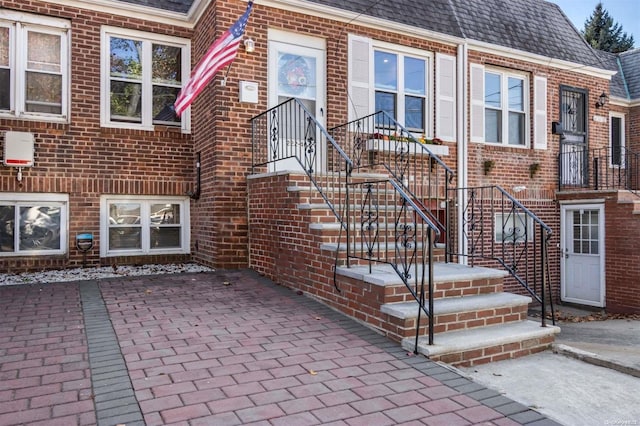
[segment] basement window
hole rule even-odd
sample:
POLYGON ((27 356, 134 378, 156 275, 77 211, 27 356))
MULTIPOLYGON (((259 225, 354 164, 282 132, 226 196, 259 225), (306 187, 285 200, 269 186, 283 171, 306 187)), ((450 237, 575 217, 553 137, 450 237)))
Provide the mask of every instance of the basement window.
POLYGON ((500 243, 510 243, 512 244, 528 242, 533 240, 533 221, 523 213, 499 213, 495 214, 494 222, 495 238, 495 242, 500 243))

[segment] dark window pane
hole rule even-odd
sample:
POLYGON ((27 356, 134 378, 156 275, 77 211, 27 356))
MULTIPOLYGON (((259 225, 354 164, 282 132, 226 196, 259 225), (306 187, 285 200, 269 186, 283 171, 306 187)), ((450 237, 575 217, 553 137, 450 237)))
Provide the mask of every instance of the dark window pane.
POLYGON ((141 249, 141 227, 118 227, 109 229, 109 250, 130 249, 141 249))
POLYGON ((182 49, 177 47, 154 44, 152 48, 152 75, 153 81, 156 83, 160 83, 180 85, 182 80, 181 71, 181 55, 182 49))
POLYGON ((10 83, 11 69, 4 69, 0 68, 0 109, 5 110, 10 110, 10 83))
POLYGON ((502 142, 502 111, 498 110, 489 109, 485 109, 485 141, 490 142, 502 142))
POLYGON ((61 101, 62 97, 62 76, 59 75, 28 72, 26 74, 26 112, 36 112, 58 114, 62 113, 61 101))
POLYGON ((111 84, 111 119, 115 121, 137 122, 141 122, 141 84, 112 81, 111 84))
POLYGON ((14 246, 15 212, 15 206, 0 206, 0 252, 12 252, 15 250, 14 246))
POLYGON ((174 104, 180 89, 178 88, 159 86, 153 86, 153 121, 180 123, 180 118, 175 113, 174 104))
POLYGON ((376 91, 375 96, 375 111, 384 111, 388 113, 392 118, 396 119, 396 95, 393 93, 389 93, 376 91))
POLYGON ((60 207, 36 206, 33 207, 20 207, 20 222, 19 226, 20 250, 60 250, 60 207))
POLYGON ((156 227, 151 229, 151 249, 174 248, 180 248, 181 246, 180 235, 181 237, 181 227, 156 227))
POLYGON ((622 121, 620 117, 611 117, 611 165, 622 165, 622 121))
POLYGON ((411 130, 423 132, 424 130, 424 98, 405 96, 405 126, 411 130))

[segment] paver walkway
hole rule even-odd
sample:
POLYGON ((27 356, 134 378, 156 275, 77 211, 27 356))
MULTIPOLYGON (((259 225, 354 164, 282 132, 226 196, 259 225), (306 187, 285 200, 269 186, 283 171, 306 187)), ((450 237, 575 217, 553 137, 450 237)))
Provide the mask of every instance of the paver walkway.
POLYGON ((421 356, 413 356, 377 333, 309 298, 275 285, 249 270, 192 274, 160 275, 75 283, 0 287, 0 425, 31 424, 54 425, 136 425, 230 425, 243 424, 286 425, 388 425, 397 424, 462 425, 470 424, 509 425, 519 424, 552 425, 557 424, 538 413, 421 356))

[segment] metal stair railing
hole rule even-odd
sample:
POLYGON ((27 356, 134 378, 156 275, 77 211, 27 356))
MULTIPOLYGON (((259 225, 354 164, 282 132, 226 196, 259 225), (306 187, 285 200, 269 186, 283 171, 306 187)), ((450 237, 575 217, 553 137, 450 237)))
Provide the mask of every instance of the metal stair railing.
POLYGON ((278 162, 289 161, 287 167, 304 171, 339 221, 344 227, 343 208, 342 204, 346 198, 344 192, 354 164, 332 137, 298 98, 290 98, 284 102, 252 118, 252 173, 274 171, 278 162))
POLYGON ((394 179, 438 228, 440 236, 436 243, 449 244, 451 237, 447 231, 446 219, 449 215, 449 204, 446 198, 447 186, 453 181, 454 173, 431 149, 442 142, 437 139, 428 139, 422 136, 418 137, 401 125, 386 112, 380 111, 328 130, 329 132, 352 160, 355 170, 364 170, 391 175, 394 179))
POLYGON ((458 188, 449 190, 451 199, 460 202, 459 194, 466 190, 467 200, 462 209, 462 220, 451 223, 461 223, 464 242, 458 241, 457 246, 450 245, 450 256, 468 257, 471 265, 493 266, 495 261, 510 273, 513 278, 542 306, 542 326, 546 326, 547 297, 549 302, 553 324, 555 320, 548 259, 548 249, 552 231, 539 217, 499 186, 480 187, 458 188), (461 243, 466 244, 466 250, 461 250, 461 243))
POLYGON ((359 259, 367 262, 371 274, 373 263, 382 263, 390 265, 401 279, 419 306, 416 330, 414 351, 417 355, 418 340, 422 313, 426 314, 429 346, 433 344, 434 337, 433 324, 434 301, 433 294, 433 258, 434 244, 440 232, 434 223, 401 187, 398 183, 391 179, 371 180, 353 180, 349 184, 347 207, 347 260, 359 259))

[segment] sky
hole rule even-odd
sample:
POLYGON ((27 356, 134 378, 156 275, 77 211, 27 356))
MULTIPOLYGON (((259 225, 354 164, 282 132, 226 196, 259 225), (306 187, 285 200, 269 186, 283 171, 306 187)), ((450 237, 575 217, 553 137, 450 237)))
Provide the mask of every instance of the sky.
POLYGON ((564 12, 579 31, 583 30, 585 21, 590 17, 599 1, 601 1, 604 9, 608 12, 610 17, 617 23, 622 26, 622 31, 634 36, 634 48, 640 48, 640 0, 547 0, 559 5, 564 12))

